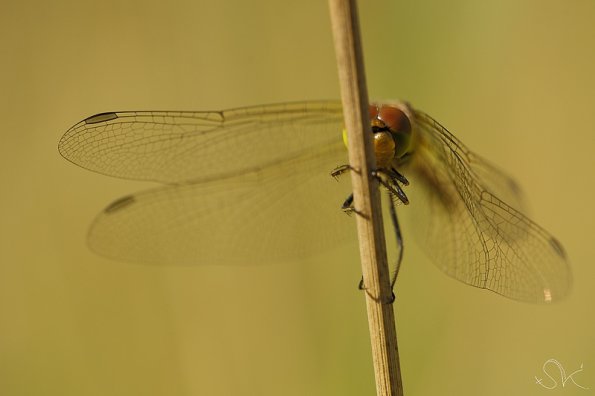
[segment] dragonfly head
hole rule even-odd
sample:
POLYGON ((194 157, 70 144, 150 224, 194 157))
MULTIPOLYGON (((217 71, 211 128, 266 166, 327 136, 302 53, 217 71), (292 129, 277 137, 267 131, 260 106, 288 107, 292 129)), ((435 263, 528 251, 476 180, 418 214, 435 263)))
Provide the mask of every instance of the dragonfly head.
MULTIPOLYGON (((406 104, 397 102, 393 103, 374 103, 369 106, 369 111, 371 123, 372 131, 374 135, 374 147, 377 165, 380 168, 386 168, 390 166, 393 160, 398 160, 410 152, 412 144, 411 141, 411 128, 410 113, 406 104)), ((346 128, 343 131, 343 140, 346 146, 348 146, 346 128)))
POLYGON ((411 123, 409 117, 406 112, 406 108, 402 108, 397 104, 374 104, 369 107, 372 130, 374 134, 374 145, 377 163, 377 167, 388 167, 393 160, 401 158, 410 151, 411 141, 411 123))

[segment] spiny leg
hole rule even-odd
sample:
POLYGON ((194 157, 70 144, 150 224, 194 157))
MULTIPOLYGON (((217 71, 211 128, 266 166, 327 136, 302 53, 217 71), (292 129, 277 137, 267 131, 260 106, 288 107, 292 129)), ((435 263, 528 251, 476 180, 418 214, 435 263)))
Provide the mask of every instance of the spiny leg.
MULTIPOLYGON (((391 203, 389 207, 390 211, 390 214, 397 243, 397 247, 399 252, 395 267, 394 275, 391 278, 391 287, 393 290, 396 283, 402 260, 404 252, 404 248, 402 236, 394 202, 393 203, 391 199, 391 203)), ((393 294, 394 297, 394 291, 393 294)))
MULTIPOLYGON (((408 204, 409 200, 397 181, 405 185, 409 185, 409 181, 400 173, 395 168, 373 171, 372 174, 388 191, 390 203, 389 209, 397 243, 397 247, 399 251, 394 273, 391 277, 391 290, 395 286, 403 256, 403 243, 402 236, 396 212, 393 196, 397 197, 403 204, 408 204), (393 182, 391 183, 386 181, 383 176, 393 182)), ((354 199, 352 192, 343 203, 342 208, 348 214, 356 211, 353 205, 354 199)), ((336 179, 344 173, 354 169, 349 165, 343 165, 334 169, 330 174, 336 179)), ((365 289, 363 275, 357 287, 361 290, 365 289)), ((393 303, 395 299, 395 295, 393 290, 391 300, 387 303, 393 303)))
POLYGON ((387 172, 395 179, 396 179, 404 185, 408 187, 409 183, 408 179, 394 168, 392 168, 387 172))
MULTIPOLYGON (((394 180, 396 179, 400 181, 399 177, 395 174, 390 171, 380 170, 372 171, 372 175, 391 193, 403 203, 407 205, 409 202, 408 198, 403 190, 399 184, 394 180), (385 178, 391 181, 393 183, 389 183, 385 178)), ((399 174, 402 179, 409 183, 403 176, 399 174)))
MULTIPOLYGON (((355 209, 353 205, 354 197, 352 192, 345 200, 342 205, 341 208, 346 214, 351 215, 351 213, 359 213, 355 209)), ((354 170, 350 165, 346 164, 347 165, 341 165, 336 168, 331 172, 331 176, 338 180, 338 178, 346 172, 354 170)))
POLYGON ((395 268, 393 275, 392 274, 390 285, 391 283, 392 297, 390 303, 394 302, 396 298, 394 291, 394 286, 395 286, 400 269, 404 251, 404 248, 402 236, 399 224, 395 204, 391 198, 389 209, 393 227, 397 243, 398 252, 398 256, 396 261, 395 268))
POLYGON ((333 177, 336 179, 344 173, 348 171, 354 170, 353 169, 350 165, 346 164, 347 165, 343 165, 339 166, 332 170, 331 175, 333 177))
MULTIPOLYGON (((396 242, 398 251, 398 255, 395 266, 395 269, 391 277, 390 283, 392 291, 392 295, 391 299, 388 303, 392 303, 395 301, 396 297, 394 292, 394 288, 397 280, 401 265, 404 253, 404 247, 402 235, 396 211, 396 207, 391 195, 391 190, 388 191, 390 204, 389 209, 391 220, 395 234, 396 242)), ((363 275, 357 287, 361 290, 365 290, 363 275)))
POLYGON ((342 205, 341 209, 348 213, 353 210, 354 210, 353 203, 354 198, 353 197, 353 193, 351 193, 346 199, 342 205))

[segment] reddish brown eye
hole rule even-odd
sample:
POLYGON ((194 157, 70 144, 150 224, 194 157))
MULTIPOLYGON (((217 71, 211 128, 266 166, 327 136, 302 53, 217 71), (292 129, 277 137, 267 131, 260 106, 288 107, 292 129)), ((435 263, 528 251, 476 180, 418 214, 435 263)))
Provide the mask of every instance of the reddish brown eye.
POLYGON ((382 120, 392 131, 402 133, 409 133, 411 130, 411 125, 409 120, 406 114, 401 110, 395 107, 386 105, 380 108, 378 114, 378 118, 382 120))

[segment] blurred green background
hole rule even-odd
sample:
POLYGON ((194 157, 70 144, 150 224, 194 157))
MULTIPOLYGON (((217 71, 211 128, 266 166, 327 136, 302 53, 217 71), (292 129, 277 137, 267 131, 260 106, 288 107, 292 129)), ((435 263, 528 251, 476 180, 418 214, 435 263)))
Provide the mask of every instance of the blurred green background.
MULTIPOLYGON (((252 268, 222 267, 160 268, 114 262, 94 255, 85 248, 85 231, 96 213, 115 198, 152 185, 108 178, 76 167, 60 157, 56 148, 60 136, 75 122, 100 111, 158 109, 199 110, 306 99, 339 98, 338 83, 326 1, 231 1, 108 1, 96 2, 59 0, 54 2, 5 2, 0 16, 1 70, 0 225, 0 395, 370 395, 375 393, 364 298, 355 287, 360 273, 355 242, 302 263, 252 268)), ((570 374, 584 364, 584 370, 573 377, 577 383, 595 390, 594 247, 595 230, 593 172, 595 165, 595 3, 591 1, 377 1, 359 2, 370 98, 405 98, 438 119, 473 149, 513 173, 524 188, 534 219, 564 242, 576 278, 572 295, 559 305, 541 306, 519 303, 455 282, 438 271, 409 239, 395 306, 406 395, 540 395, 551 392, 535 384, 547 359, 556 358, 570 374)), ((558 382, 557 394, 578 395, 590 393, 567 382, 563 390, 558 372, 548 369, 558 382)))

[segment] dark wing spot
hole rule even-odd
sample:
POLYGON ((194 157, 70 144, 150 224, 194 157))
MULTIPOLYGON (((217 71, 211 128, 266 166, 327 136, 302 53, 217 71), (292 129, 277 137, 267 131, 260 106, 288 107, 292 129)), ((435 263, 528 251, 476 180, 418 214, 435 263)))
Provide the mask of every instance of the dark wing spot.
POLYGON ((550 238, 549 243, 550 241, 550 244, 556 252, 560 257, 565 258, 566 256, 565 250, 564 249, 560 243, 559 241, 554 238, 550 238))
POLYGON ((112 112, 107 112, 109 113, 102 113, 91 116, 85 119, 84 122, 87 124, 92 124, 113 120, 117 118, 118 118, 117 114, 112 112))
POLYGON ((134 196, 130 195, 121 198, 113 202, 107 207, 103 210, 106 214, 110 214, 129 206, 135 202, 135 200, 134 196))
POLYGON ((511 179, 507 182, 509 183, 509 187, 515 194, 520 195, 521 193, 521 188, 519 184, 514 180, 511 179))

